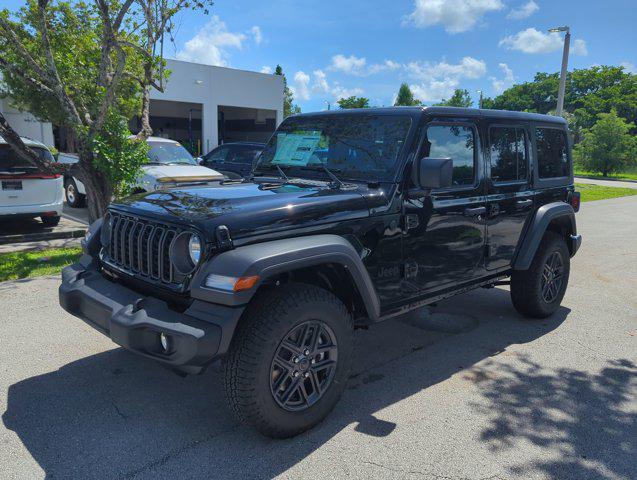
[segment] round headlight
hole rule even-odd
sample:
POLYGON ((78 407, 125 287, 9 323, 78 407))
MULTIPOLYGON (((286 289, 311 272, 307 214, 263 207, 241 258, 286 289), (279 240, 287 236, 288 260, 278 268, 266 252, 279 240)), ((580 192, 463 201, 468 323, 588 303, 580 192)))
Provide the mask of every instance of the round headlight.
POLYGON ((201 240, 197 235, 193 234, 190 237, 188 244, 188 249, 191 261, 195 267, 199 263, 201 255, 201 240))

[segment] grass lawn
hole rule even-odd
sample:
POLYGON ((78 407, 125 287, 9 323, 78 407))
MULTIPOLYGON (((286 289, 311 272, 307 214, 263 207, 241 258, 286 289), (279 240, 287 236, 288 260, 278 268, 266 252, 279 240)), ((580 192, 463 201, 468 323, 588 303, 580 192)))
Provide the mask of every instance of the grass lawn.
POLYGON ((633 169, 633 171, 624 172, 615 174, 612 174, 607 177, 605 177, 598 173, 584 171, 576 168, 575 167, 574 174, 576 176, 592 178, 600 179, 621 180, 633 180, 637 181, 637 169, 633 169))
POLYGON ((580 184, 576 183, 575 186, 577 191, 581 192, 581 201, 583 202, 606 199, 626 196, 633 195, 637 195, 637 189, 615 187, 611 187, 588 184, 580 184))
POLYGON ((62 268, 76 261, 81 255, 81 248, 76 247, 72 248, 61 248, 37 251, 31 251, 13 252, 0 254, 0 281, 12 280, 24 278, 28 278, 45 275, 58 274, 62 268))

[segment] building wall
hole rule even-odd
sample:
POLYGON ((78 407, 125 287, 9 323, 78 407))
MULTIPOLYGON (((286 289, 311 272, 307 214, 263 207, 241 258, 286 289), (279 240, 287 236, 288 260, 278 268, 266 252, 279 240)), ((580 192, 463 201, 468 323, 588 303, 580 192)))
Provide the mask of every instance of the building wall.
POLYGON ((29 113, 20 111, 12 107, 8 98, 0 99, 0 110, 10 125, 20 136, 32 139, 40 142, 50 147, 54 145, 53 131, 51 123, 45 122, 41 122, 29 113))
POLYGON ((276 111, 276 126, 283 120, 283 78, 278 76, 222 67, 210 66, 175 60, 167 60, 167 68, 171 70, 164 92, 152 91, 151 99, 198 103, 202 105, 203 135, 203 150, 206 152, 218 145, 218 106, 229 106, 272 110, 276 111))

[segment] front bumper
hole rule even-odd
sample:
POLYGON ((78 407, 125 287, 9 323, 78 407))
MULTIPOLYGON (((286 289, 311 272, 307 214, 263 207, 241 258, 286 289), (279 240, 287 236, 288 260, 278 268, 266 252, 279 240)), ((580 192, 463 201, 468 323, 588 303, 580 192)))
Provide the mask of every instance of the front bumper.
POLYGON ((205 366, 226 352, 238 321, 244 307, 229 307, 196 300, 182 313, 170 309, 167 303, 159 299, 141 294, 120 284, 110 281, 102 275, 95 260, 88 255, 84 255, 79 262, 62 270, 62 283, 59 289, 60 305, 68 312, 80 318, 99 331, 108 336, 117 344, 133 352, 156 360, 168 367, 187 373, 200 373, 205 366), (163 350, 159 339, 162 332, 170 339, 170 349, 166 354, 163 350))

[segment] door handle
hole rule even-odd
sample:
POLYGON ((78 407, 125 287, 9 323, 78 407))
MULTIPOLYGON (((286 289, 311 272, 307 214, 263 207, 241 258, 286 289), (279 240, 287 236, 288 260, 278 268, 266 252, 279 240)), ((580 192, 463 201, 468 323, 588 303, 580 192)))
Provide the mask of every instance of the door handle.
POLYGON ((527 207, 532 205, 533 201, 532 199, 527 199, 525 200, 516 201, 515 203, 516 207, 521 208, 527 207))
POLYGON ((485 205, 480 207, 469 208, 465 208, 464 213, 465 216, 478 216, 482 215, 486 213, 486 209, 485 205))

